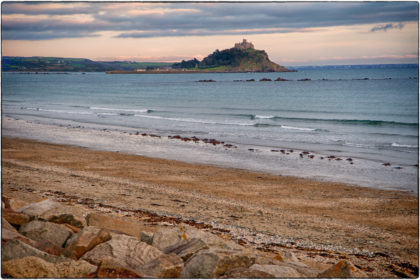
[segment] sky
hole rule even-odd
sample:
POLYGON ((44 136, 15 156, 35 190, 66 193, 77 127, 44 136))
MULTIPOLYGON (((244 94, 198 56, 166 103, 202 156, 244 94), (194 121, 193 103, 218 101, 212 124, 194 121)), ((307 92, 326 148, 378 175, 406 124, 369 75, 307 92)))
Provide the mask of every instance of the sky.
POLYGON ((2 56, 42 56, 87 58, 92 60, 107 61, 121 60, 151 62, 174 62, 196 58, 200 60, 217 49, 226 49, 245 38, 253 43, 256 49, 264 49, 271 60, 282 65, 316 65, 414 63, 418 62, 418 9, 418 2, 391 1, 385 2, 265 2, 261 3, 227 2, 184 2, 178 3, 148 2, 23 2, 6 1, 1 4, 2 56))

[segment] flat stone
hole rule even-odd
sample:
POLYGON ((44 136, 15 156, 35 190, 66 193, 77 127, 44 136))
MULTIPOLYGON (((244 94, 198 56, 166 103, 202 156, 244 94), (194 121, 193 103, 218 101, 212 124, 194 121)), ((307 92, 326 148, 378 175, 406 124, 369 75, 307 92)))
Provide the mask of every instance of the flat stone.
POLYGON ((17 239, 13 239, 8 241, 2 246, 1 255, 2 262, 10 260, 23 258, 29 256, 34 256, 42 259, 46 261, 55 263, 56 262, 60 262, 65 261, 70 259, 59 256, 52 255, 37 249, 17 239))
POLYGON ((111 230, 116 232, 123 233, 128 235, 133 236, 138 238, 143 230, 147 229, 149 228, 143 225, 143 224, 132 221, 130 221, 108 215, 102 215, 91 213, 86 217, 86 222, 88 226, 94 226, 103 228, 111 230))
POLYGON ((25 243, 30 245, 36 242, 22 235, 10 224, 3 218, 2 219, 2 237, 1 235, 2 241, 2 245, 3 245, 8 241, 12 239, 17 239, 25 243))
POLYGON ((9 198, 3 197, 5 202, 5 209, 9 209, 13 211, 16 211, 21 208, 29 204, 28 202, 15 198, 9 198))
POLYGON ((57 246, 46 240, 39 240, 41 241, 37 241, 33 244, 28 244, 30 245, 37 249, 52 255, 60 256, 63 250, 62 248, 57 246))
POLYGON ((71 241, 67 242, 67 245, 63 252, 64 255, 73 259, 78 259, 84 254, 89 251, 97 245, 101 243, 105 242, 111 239, 111 236, 108 230, 91 226, 88 226, 72 237, 71 241))
POLYGON ((61 205, 57 202, 54 201, 50 199, 47 199, 36 203, 32 203, 22 207, 17 210, 17 212, 21 212, 26 214, 30 216, 41 216, 48 211, 53 210, 60 207, 61 205))
POLYGON ((317 278, 365 278, 368 276, 363 272, 361 271, 357 268, 350 262, 345 260, 342 260, 328 269, 318 274, 317 278))
POLYGON ((200 239, 196 238, 193 238, 189 239, 184 239, 173 245, 165 248, 163 251, 165 254, 169 254, 173 253, 177 255, 183 259, 185 261, 186 261, 194 254, 204 249, 209 249, 209 248, 206 243, 205 243, 200 239))
POLYGON ((143 242, 136 238, 122 234, 112 234, 112 239, 96 246, 91 250, 85 253, 81 258, 93 264, 98 265, 105 259, 109 258, 117 260, 122 265, 134 269, 162 255, 163 253, 157 249, 143 242))
POLYGON ((153 238, 152 246, 153 246, 161 250, 162 250, 177 243, 181 240, 181 233, 178 227, 173 227, 171 228, 163 228, 154 233, 153 238))
POLYGON ((107 258, 101 262, 100 266, 97 273, 96 277, 101 278, 144 278, 144 275, 141 273, 123 265, 116 260, 111 258, 107 258))
POLYGON ((184 266, 184 262, 181 258, 174 254, 170 254, 168 255, 164 254, 147 263, 138 269, 148 278, 180 278, 182 270, 184 266))
POLYGON ((2 218, 3 218, 13 225, 20 226, 29 222, 30 220, 30 216, 24 213, 18 212, 8 209, 3 209, 2 212, 2 218))
POLYGON ((53 223, 36 220, 34 220, 22 226, 19 231, 20 233, 29 238, 36 241, 47 240, 61 248, 68 238, 72 236, 73 232, 65 226, 53 223))
POLYGON ((96 271, 97 267, 90 264, 84 261, 73 261, 71 260, 59 263, 51 263, 39 258, 33 256, 23 257, 25 258, 11 260, 2 262, 2 273, 9 275, 15 278, 85 278, 96 271))
POLYGON ((252 279, 258 279, 271 278, 275 278, 274 275, 270 274, 266 272, 255 270, 249 268, 245 268, 241 267, 242 268, 237 268, 227 271, 221 278, 231 278, 252 279))
POLYGON ((202 250, 196 254, 191 257, 185 264, 181 276, 183 278, 217 278, 224 274, 228 271, 232 269, 242 267, 247 268, 251 266, 256 260, 243 252, 239 252, 230 250, 218 250, 213 248, 209 250, 202 250))
POLYGON ((261 271, 264 272, 271 274, 276 278, 299 278, 303 276, 299 273, 293 268, 287 266, 271 265, 265 265, 255 264, 250 267, 250 269, 261 271))

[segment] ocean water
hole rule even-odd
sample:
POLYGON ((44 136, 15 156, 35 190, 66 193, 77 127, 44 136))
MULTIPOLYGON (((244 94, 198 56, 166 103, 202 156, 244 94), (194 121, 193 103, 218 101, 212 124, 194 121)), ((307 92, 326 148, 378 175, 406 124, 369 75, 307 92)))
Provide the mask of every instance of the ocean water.
POLYGON ((418 163, 418 69, 405 69, 309 70, 287 73, 129 74, 120 75, 100 73, 34 74, 2 73, 2 115, 49 124, 63 123, 69 121, 93 125, 109 125, 121 131, 138 131, 166 136, 170 135, 193 136, 201 138, 213 138, 230 143, 272 148, 285 148, 310 151, 316 153, 358 158, 401 166, 412 166, 418 163), (260 78, 269 78, 273 80, 279 77, 290 80, 281 82, 260 82, 260 78), (197 82, 211 79, 217 82, 197 82), (255 79, 255 82, 247 82, 248 79, 255 79), (297 81, 307 78, 311 81, 297 81))

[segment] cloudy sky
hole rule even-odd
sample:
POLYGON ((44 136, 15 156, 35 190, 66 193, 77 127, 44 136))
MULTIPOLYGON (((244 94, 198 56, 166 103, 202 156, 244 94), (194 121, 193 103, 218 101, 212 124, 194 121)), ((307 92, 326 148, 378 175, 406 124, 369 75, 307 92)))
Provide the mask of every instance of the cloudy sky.
POLYGON ((283 65, 369 64, 380 63, 418 63, 418 2, 323 2, 211 3, 198 3, 84 2, 2 2, 2 55, 11 56, 38 56, 79 57, 98 60, 163 61, 178 61, 182 59, 203 58, 214 50, 229 48, 244 38, 254 43, 256 48, 266 50, 271 60, 283 65))

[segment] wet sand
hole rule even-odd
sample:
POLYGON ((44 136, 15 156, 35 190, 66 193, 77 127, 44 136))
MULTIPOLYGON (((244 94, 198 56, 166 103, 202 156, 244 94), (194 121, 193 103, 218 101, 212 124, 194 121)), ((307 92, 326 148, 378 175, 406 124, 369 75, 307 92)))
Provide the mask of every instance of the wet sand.
POLYGON ((372 189, 343 184, 274 175, 237 169, 186 163, 177 161, 151 158, 114 152, 97 151, 79 147, 51 144, 22 139, 2 138, 2 190, 4 195, 34 201, 47 196, 59 199, 73 197, 75 203, 89 199, 93 207, 99 205, 130 211, 140 210, 149 213, 209 225, 226 233, 233 239, 243 244, 266 250, 292 250, 302 261, 311 260, 327 264, 334 263, 339 259, 349 259, 371 277, 412 277, 418 273, 418 198, 407 192, 372 189))

